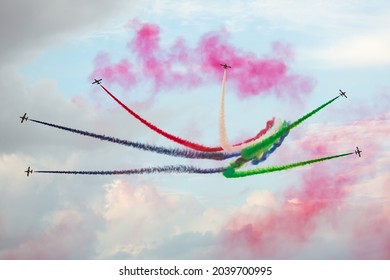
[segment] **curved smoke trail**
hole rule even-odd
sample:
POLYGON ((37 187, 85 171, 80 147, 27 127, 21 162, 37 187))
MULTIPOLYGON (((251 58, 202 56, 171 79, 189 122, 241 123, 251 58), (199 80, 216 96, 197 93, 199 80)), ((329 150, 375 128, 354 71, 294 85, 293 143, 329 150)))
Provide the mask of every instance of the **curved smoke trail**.
POLYGON ((341 96, 338 96, 320 106, 315 109, 284 128, 279 130, 275 133, 269 137, 257 143, 245 148, 241 152, 241 157, 246 160, 250 160, 260 154, 265 152, 270 149, 272 145, 276 142, 288 131, 296 127, 304 121, 335 101, 335 100, 341 96))
POLYGON ((223 167, 217 168, 203 169, 191 166, 179 165, 176 166, 170 165, 168 166, 143 168, 126 170, 101 171, 54 171, 46 170, 34 171, 34 173, 46 173, 57 174, 92 175, 128 175, 141 174, 162 173, 182 173, 205 174, 211 174, 224 172, 223 171, 227 168, 223 167))
MULTIPOLYGON (((264 157, 268 153, 267 158, 270 153, 270 151, 276 143, 278 143, 282 137, 282 136, 278 138, 271 138, 275 136, 274 135, 278 134, 282 131, 285 131, 289 124, 285 121, 283 121, 276 132, 264 140, 270 139, 265 143, 267 144, 258 148, 258 152, 251 158, 244 158, 241 152, 240 157, 239 157, 234 161, 229 164, 229 167, 236 169, 240 169, 243 165, 252 160, 252 164, 257 164, 260 159, 264 157)), ((251 147, 257 144, 253 144, 251 147)))
MULTIPOLYGON (((218 152, 224 149, 221 147, 210 147, 195 143, 170 134, 144 119, 136 113, 123 103, 110 92, 102 85, 100 85, 104 90, 108 94, 123 108, 130 114, 152 130, 165 137, 179 144, 198 151, 205 152, 218 152)), ((267 121, 267 127, 258 133, 261 135, 263 130, 268 130, 269 125, 270 121, 271 121, 273 125, 273 120, 267 121)), ((237 146, 241 145, 247 141, 246 141, 233 145, 237 146)))
POLYGON ((241 156, 237 159, 229 164, 229 168, 238 169, 248 162, 254 160, 256 165, 257 160, 263 157, 265 153, 269 152, 272 148, 275 143, 276 143, 285 135, 291 130, 310 117, 336 100, 340 96, 338 96, 318 107, 302 117, 297 120, 291 124, 286 123, 288 122, 283 122, 277 132, 261 141, 246 148, 241 151, 241 156))
POLYGON ((28 119, 34 122, 59 129, 79 134, 85 136, 92 137, 97 139, 127 146, 142 150, 163 154, 171 156, 188 158, 193 159, 202 159, 223 160, 237 156, 239 156, 239 153, 228 153, 220 152, 208 153, 182 149, 172 148, 167 148, 135 142, 120 139, 104 135, 89 132, 58 125, 45 122, 33 119, 28 119))
POLYGON ((252 165, 256 165, 260 163, 261 162, 265 161, 269 156, 281 146, 285 138, 288 136, 289 132, 288 130, 278 141, 274 143, 272 147, 266 152, 262 154, 260 158, 255 158, 251 161, 252 165))
POLYGON ((266 127, 262 130, 255 136, 240 143, 239 144, 231 145, 227 135, 226 129, 225 116, 225 95, 226 77, 227 71, 225 68, 222 83, 222 88, 220 106, 219 132, 220 144, 223 150, 229 152, 233 153, 240 152, 244 148, 249 146, 252 142, 261 138, 268 137, 266 136, 274 133, 273 129, 275 129, 279 125, 279 121, 275 123, 275 117, 267 122, 266 127))
POLYGON ((223 175, 227 178, 237 178, 255 175, 269 173, 273 172, 286 170, 301 166, 303 166, 315 163, 346 156, 354 154, 352 153, 346 153, 344 154, 343 154, 331 156, 305 161, 290 164, 286 165, 274 166, 255 169, 244 171, 238 171, 238 172, 232 167, 228 167, 224 172, 223 170, 223 175))
MULTIPOLYGON (((346 156, 354 153, 347 153, 284 165, 260 168, 244 171, 236 171, 247 162, 251 160, 256 164, 257 160, 261 161, 266 159, 271 154, 281 145, 284 139, 292 129, 336 100, 340 96, 337 96, 297 120, 291 124, 283 122, 277 132, 258 143, 252 145, 242 150, 241 155, 237 160, 231 163, 228 167, 224 167, 204 169, 196 167, 180 165, 176 166, 149 167, 145 168, 125 170, 103 171, 51 171, 43 170, 33 171, 36 173, 74 174, 97 175, 139 174, 160 173, 189 173, 206 174, 221 173, 227 178, 236 178, 279 171, 286 170, 297 167, 346 156)), ((179 153, 177 149, 169 149, 122 140, 115 138, 60 126, 32 119, 31 121, 42 124, 61 129, 102 140, 108 141, 141 149, 153 151, 160 153, 191 158, 195 158, 224 159, 229 157, 238 156, 238 154, 230 153, 202 153, 185 150, 179 153), (209 156, 216 157, 211 158, 209 156)))

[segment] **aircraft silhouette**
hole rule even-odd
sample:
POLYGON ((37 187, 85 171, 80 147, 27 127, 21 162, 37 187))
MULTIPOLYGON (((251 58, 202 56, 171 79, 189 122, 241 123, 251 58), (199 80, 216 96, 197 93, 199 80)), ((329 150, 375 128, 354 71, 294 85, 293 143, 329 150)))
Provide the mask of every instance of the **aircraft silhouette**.
POLYGON ((358 149, 360 148, 356 147, 355 154, 357 154, 360 158, 361 156, 362 151, 358 149))
POLYGON ((27 118, 26 114, 25 112, 23 116, 20 116, 21 120, 21 123, 23 123, 23 122, 28 120, 28 116, 27 118))
POLYGON ((33 173, 33 171, 34 170, 30 169, 30 165, 26 171, 23 171, 27 173, 27 175, 28 177, 30 173, 33 173))
POLYGON ((339 89, 340 93, 340 96, 347 98, 346 93, 347 92, 340 90, 342 89, 339 89))
POLYGON ((99 80, 95 79, 94 78, 94 82, 91 84, 101 84, 102 79, 97 79, 99 80))
POLYGON ((231 66, 230 66, 225 63, 226 64, 220 64, 224 69, 231 68, 231 66))

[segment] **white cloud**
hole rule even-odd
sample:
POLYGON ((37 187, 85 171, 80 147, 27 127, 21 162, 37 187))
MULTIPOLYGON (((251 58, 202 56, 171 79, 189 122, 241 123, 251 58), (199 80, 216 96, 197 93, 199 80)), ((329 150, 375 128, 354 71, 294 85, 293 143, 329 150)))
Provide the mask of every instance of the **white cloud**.
POLYGON ((351 68, 362 68, 373 67, 390 66, 390 55, 389 51, 390 47, 390 29, 387 30, 372 32, 365 34, 358 34, 348 35, 338 39, 324 47, 321 47, 317 49, 307 50, 302 53, 301 56, 306 58, 315 60, 314 64, 327 65, 330 67, 351 68))
MULTIPOLYGON (((226 212, 217 209, 204 207, 196 200, 191 196, 177 193, 173 194, 165 194, 156 188, 148 185, 140 185, 136 186, 122 181, 115 181, 107 187, 105 211, 102 214, 106 222, 105 230, 99 233, 99 240, 101 253, 100 257, 105 258, 110 258, 119 254, 124 254, 136 258, 148 255, 147 251, 155 251, 164 246, 166 242, 170 242, 181 236, 188 234, 198 234, 202 235, 207 234, 216 235, 227 217, 226 212)), ((167 249, 166 255, 174 248, 167 249)), ((165 254, 160 251, 161 256, 165 254)), ((191 250, 191 248, 186 248, 186 250, 191 250)))

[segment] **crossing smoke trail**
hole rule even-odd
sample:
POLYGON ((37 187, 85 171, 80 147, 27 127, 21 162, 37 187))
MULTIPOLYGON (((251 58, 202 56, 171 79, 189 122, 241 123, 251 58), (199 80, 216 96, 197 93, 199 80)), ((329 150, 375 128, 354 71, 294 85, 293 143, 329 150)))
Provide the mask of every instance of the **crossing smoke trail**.
POLYGON ((335 100, 341 96, 338 96, 318 107, 312 111, 297 120, 291 124, 286 123, 288 122, 283 122, 281 126, 277 132, 261 141, 248 147, 243 149, 239 158, 234 161, 230 163, 229 168, 237 169, 241 167, 249 161, 254 160, 255 164, 256 164, 258 158, 261 158, 266 153, 271 150, 273 145, 279 141, 284 135, 307 119, 315 114, 328 105, 335 101, 335 100))
POLYGON ((347 153, 343 154, 332 156, 315 159, 306 161, 299 162, 286 165, 276 166, 267 167, 249 170, 245 171, 241 171, 237 172, 233 167, 228 167, 224 172, 223 170, 223 175, 227 178, 238 178, 255 175, 269 173, 273 172, 286 170, 301 166, 303 166, 332 159, 348 156, 354 154, 352 153, 347 153))
POLYGON ((281 146, 285 138, 288 136, 289 132, 288 130, 285 135, 284 135, 275 143, 273 145, 267 152, 263 153, 260 159, 255 158, 250 162, 254 165, 260 164, 259 163, 264 161, 275 151, 281 146))
MULTIPOLYGON (((224 149, 221 147, 209 147, 189 141, 173 135, 159 128, 153 124, 149 122, 136 113, 124 104, 102 85, 100 85, 104 90, 108 94, 123 108, 130 114, 152 130, 165 137, 179 144, 198 151, 205 152, 218 152, 224 149)), ((256 136, 260 137, 268 131, 270 127, 272 127, 274 121, 273 119, 268 121, 265 128, 259 132, 256 136)), ((234 145, 232 146, 237 146, 241 145, 248 140, 234 145)))
MULTIPOLYGON (((279 138, 274 137, 275 135, 280 133, 281 131, 285 131, 289 124, 285 121, 281 123, 281 124, 276 132, 268 137, 269 138, 264 139, 264 141, 268 139, 268 141, 266 141, 266 145, 265 145, 258 147, 258 152, 251 158, 247 159, 242 156, 242 152, 241 151, 241 156, 239 157, 234 161, 229 164, 229 166, 235 169, 239 169, 240 168, 245 164, 250 161, 255 165, 262 161, 264 161, 271 153, 270 150, 272 150, 277 143, 279 142, 283 135, 279 138), (260 160, 263 158, 265 158, 264 160, 260 160)), ((289 131, 290 130, 287 130, 286 135, 286 137, 289 131)), ((253 144, 252 146, 248 147, 249 148, 257 144, 253 144)), ((276 146, 275 149, 277 148, 276 146)))
POLYGON ((274 134, 267 138, 255 144, 243 149, 241 152, 241 157, 247 161, 252 159, 258 155, 258 154, 263 153, 267 150, 287 132, 296 127, 304 121, 318 112, 333 102, 341 96, 337 96, 329 101, 310 112, 302 117, 291 124, 286 126, 285 128, 281 129, 274 134))
POLYGON ((140 174, 163 173, 182 173, 205 174, 210 174, 219 173, 223 172, 226 168, 225 167, 205 169, 197 168, 198 167, 180 165, 174 166, 170 165, 168 166, 156 167, 152 167, 136 169, 124 170, 102 171, 44 171, 46 170, 40 171, 34 171, 34 173, 45 173, 58 174, 91 175, 128 175, 140 174))
POLYGON ((226 78, 227 70, 225 69, 224 71, 222 84, 222 88, 220 106, 219 134, 220 140, 220 144, 223 150, 229 152, 233 153, 240 152, 244 148, 248 146, 253 142, 263 137, 263 138, 270 133, 272 129, 276 128, 278 124, 276 123, 274 118, 267 122, 266 128, 262 130, 254 137, 248 139, 240 143, 233 146, 229 142, 226 130, 225 117, 225 109, 224 111, 225 104, 224 100, 225 98, 225 94, 226 78))
MULTIPOLYGON (((262 137, 264 138, 265 137, 269 134, 271 133, 272 134, 273 129, 277 128, 280 122, 280 120, 275 120, 275 118, 271 118, 273 119, 267 121, 266 126, 266 127, 253 137, 246 140, 238 144, 233 145, 233 147, 238 146, 240 146, 254 141, 257 140, 262 137)), ((242 149, 241 147, 240 151, 242 149)))
POLYGON ((107 141, 131 147, 138 149, 177 157, 181 157, 195 159, 202 159, 223 160, 237 156, 239 156, 239 153, 228 153, 220 152, 208 153, 195 151, 191 150, 179 149, 167 148, 135 142, 120 139, 108 136, 75 129, 66 127, 37 120, 33 119, 29 119, 30 121, 71 132, 86 136, 95 138, 103 141, 107 141))

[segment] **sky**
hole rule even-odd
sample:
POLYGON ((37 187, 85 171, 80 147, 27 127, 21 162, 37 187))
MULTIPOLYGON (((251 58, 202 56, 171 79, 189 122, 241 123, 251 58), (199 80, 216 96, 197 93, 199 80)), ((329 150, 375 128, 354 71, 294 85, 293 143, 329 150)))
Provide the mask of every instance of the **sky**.
POLYGON ((0 91, 1 97, 0 128, 0 259, 390 259, 390 191, 388 187, 390 159, 389 134, 390 85, 388 78, 390 62, 390 4, 386 1, 371 2, 358 0, 330 1, 211 1, 92 1, 38 0, 33 3, 6 0, 0 11, 0 91), (122 175, 76 175, 33 173, 28 177, 23 171, 29 166, 34 170, 118 170, 177 165, 211 168, 226 167, 232 160, 188 159, 153 153, 88 137, 36 123, 32 119, 136 142, 170 148, 185 148, 153 131, 128 113, 101 88, 91 84, 94 78, 102 78, 104 87, 148 122, 178 137, 208 146, 219 146, 221 84, 224 72, 219 63, 231 64, 226 77, 225 108, 226 133, 232 144, 254 136, 272 119, 292 122, 338 95, 340 89, 346 90, 348 98, 340 98, 292 130, 277 150, 259 165, 246 164, 244 170, 291 163, 352 152, 358 146, 363 152, 361 158, 353 155, 283 171, 240 178, 225 178, 221 173, 211 174, 166 173, 122 175), (21 124, 19 117, 26 112, 30 120, 21 124))

